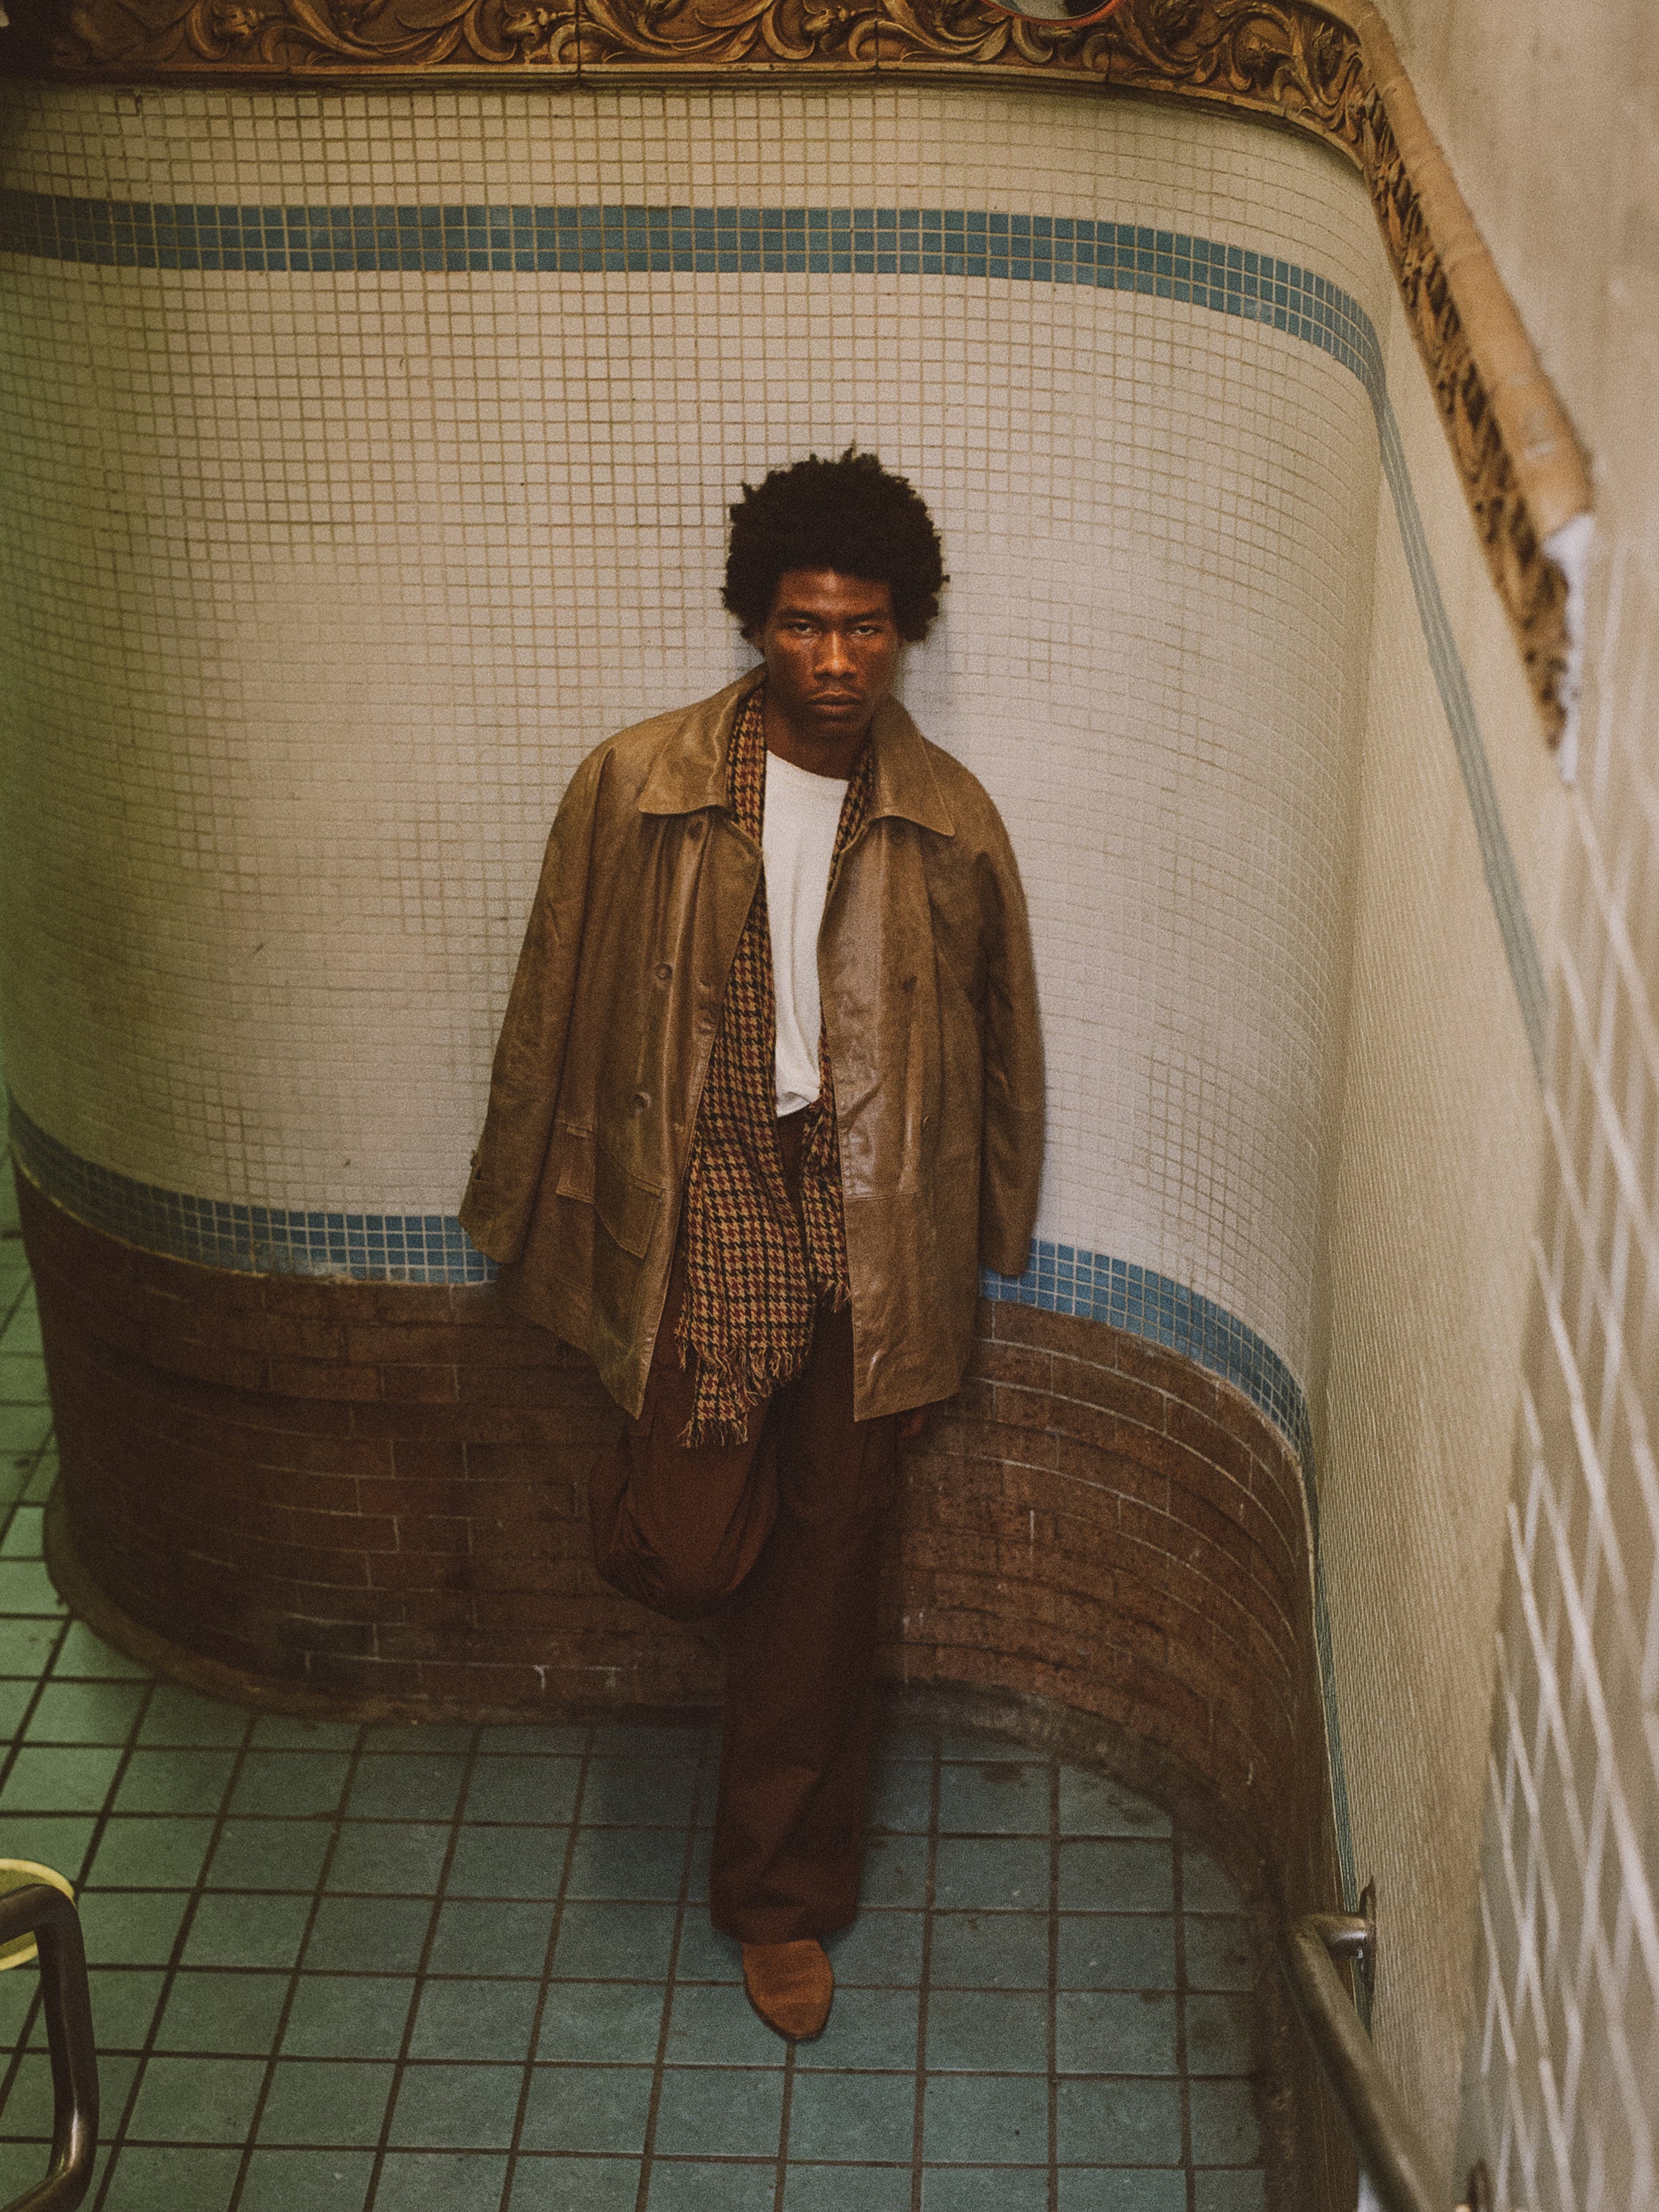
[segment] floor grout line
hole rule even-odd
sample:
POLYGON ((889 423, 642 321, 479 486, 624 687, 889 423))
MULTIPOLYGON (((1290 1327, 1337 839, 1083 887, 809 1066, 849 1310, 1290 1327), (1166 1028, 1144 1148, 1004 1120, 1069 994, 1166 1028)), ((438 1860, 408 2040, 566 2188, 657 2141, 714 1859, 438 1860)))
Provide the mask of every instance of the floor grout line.
POLYGON ((428 1970, 441 1916, 468 1798, 478 1759, 483 1729, 472 1728, 450 1822, 444 1856, 436 1878, 422 1948, 414 1972, 411 1991, 374 2152, 374 2159, 362 2212, 373 2212, 380 2186, 413 2039, 428 1978, 428 1970))
POLYGON ((938 1850, 942 1784, 942 1747, 938 1731, 933 1734, 929 1769, 929 1814, 922 1911, 921 1954, 918 1967, 915 2083, 911 2166, 911 2212, 922 2212, 927 2071, 927 2059, 933 1924, 938 1876, 938 1850))
POLYGON ((1048 1778, 1049 1821, 1048 1941, 1048 1984, 1046 2000, 1048 2163, 1047 2212, 1059 2212, 1059 2100, 1057 1994, 1059 1976, 1060 1897, 1060 1774, 1058 1762, 1050 1761, 1048 1778))
MULTIPOLYGON (((705 1736, 700 1753, 698 1776, 686 1829, 686 1844, 667 1964, 663 1981, 664 2000, 641 2149, 641 2162, 635 2212, 646 2212, 651 2187, 656 2134, 678 1978, 678 1967, 692 1871, 696 1860, 701 1807, 708 1777, 710 1739, 705 1736)), ((718 1753, 714 1786, 718 1792, 718 1753)))
MULTIPOLYGON (((28 1729, 70 1634, 73 1617, 65 1615, 59 1624, 50 1653, 21 1715, 15 1735, 0 1764, 0 1790, 3 1788, 27 1738, 28 1729)), ((41 2010, 42 2001, 38 1972, 16 2043, 0 2071, 0 2112, 3 2111, 32 2041, 34 2027, 41 2010)), ((85 1875, 100 1841, 100 1825, 97 1819, 83 1850, 75 1875, 69 1877, 78 1903, 85 1875)), ((9 1534, 21 1501, 21 1495, 8 1504, 0 1532, 0 1542, 9 1534)), ((31 1458, 31 1468, 44 1448, 43 1444, 31 1458)), ((110 1788, 118 1786, 120 1768, 110 1788)))
POLYGON ((789 2148, 793 2098, 797 2070, 797 2053, 794 2040, 786 2039, 780 2122, 779 2144, 775 2164, 775 2179, 772 2212, 782 2212, 789 2165, 789 2148))
MULTIPOLYGON (((222 1791, 204 1855, 179 1917, 120 2118, 108 2139, 103 2173, 93 2204, 93 2212, 102 2212, 108 2203, 111 2181, 126 2144, 126 2132, 131 2124, 155 2049, 155 2039, 170 1998, 204 1889, 205 1876, 217 1846, 257 1722, 254 1714, 248 1713, 222 1791)), ((105 1797, 104 1822, 112 1816, 115 1800, 138 1744, 138 1736, 161 1682, 152 1676, 130 1729, 125 1754, 105 1797)))
MULTIPOLYGON (((362 1757, 368 1729, 360 1726, 348 1760, 337 1811, 312 1893, 309 1909, 288 1977, 288 1984, 264 2063, 264 2071, 255 2100, 226 2212, 238 2212, 280 2060, 281 2051, 299 1986, 302 1966, 326 1889, 327 1878, 346 1826, 346 1808, 362 1757)), ((204 1874, 210 1870, 210 1861, 204 1863, 204 1874)))
POLYGON ((524 2124, 535 2079, 537 2057, 581 1821, 596 1730, 590 1726, 586 1732, 571 1807, 565 1849, 530 2029, 521 2082, 507 2151, 499 2212, 507 2212, 516 2182, 524 2124))
POLYGON ((1187 1971, 1184 1932, 1184 1871, 1182 1843, 1179 1827, 1172 1825, 1170 1840, 1171 1885, 1176 1989, 1175 2002, 1176 2050, 1179 2105, 1181 2159, 1184 2177, 1187 2212, 1196 2212, 1196 2179, 1192 2148, 1191 2103, 1188 2065, 1186 2021, 1187 1971))

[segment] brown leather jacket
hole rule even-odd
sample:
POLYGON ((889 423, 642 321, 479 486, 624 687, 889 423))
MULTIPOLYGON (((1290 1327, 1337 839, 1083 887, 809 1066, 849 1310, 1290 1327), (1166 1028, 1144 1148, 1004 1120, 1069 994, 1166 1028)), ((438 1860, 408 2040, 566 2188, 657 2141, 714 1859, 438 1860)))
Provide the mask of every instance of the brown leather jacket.
MULTIPOLYGON (((619 1406, 638 1413, 665 1297, 697 1105, 734 954, 762 869, 761 854, 726 811, 726 751, 739 705, 763 672, 757 668, 711 699, 628 729, 601 744, 577 769, 557 813, 495 1060, 488 1114, 460 1218, 477 1246, 507 1267, 505 1288, 518 1310, 588 1353, 619 1406)), ((1042 1048, 1024 900, 1003 823, 980 783, 889 701, 877 711, 870 819, 840 864, 826 903, 817 955, 836 1093, 854 1339, 856 1414, 864 1419, 937 1401, 957 1388, 969 1352, 980 1265, 1023 1271, 1036 1209, 1043 1127, 1042 1048)))

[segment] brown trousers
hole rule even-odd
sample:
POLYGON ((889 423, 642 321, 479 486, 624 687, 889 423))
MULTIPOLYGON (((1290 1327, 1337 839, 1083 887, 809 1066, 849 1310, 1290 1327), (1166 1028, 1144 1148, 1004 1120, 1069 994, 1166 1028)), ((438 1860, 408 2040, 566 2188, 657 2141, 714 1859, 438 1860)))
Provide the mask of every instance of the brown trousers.
MULTIPOLYGON (((881 1516, 895 1486, 896 1419, 854 1420, 852 1314, 820 1308, 810 1361, 801 1376, 750 1414, 745 1443, 688 1449, 680 1441, 691 1415, 692 1376, 680 1367, 673 1334, 684 1285, 684 1256, 676 1254, 641 1414, 593 1470, 589 1497, 596 1563, 603 1578, 627 1595, 676 1620, 696 1620, 723 1608, 727 1692, 709 1888, 714 1925, 744 1942, 770 1943, 826 1934, 851 1922, 856 1910, 871 1741, 881 1516)), ((787 1182, 799 1195, 800 1115, 778 1123, 787 1182)))

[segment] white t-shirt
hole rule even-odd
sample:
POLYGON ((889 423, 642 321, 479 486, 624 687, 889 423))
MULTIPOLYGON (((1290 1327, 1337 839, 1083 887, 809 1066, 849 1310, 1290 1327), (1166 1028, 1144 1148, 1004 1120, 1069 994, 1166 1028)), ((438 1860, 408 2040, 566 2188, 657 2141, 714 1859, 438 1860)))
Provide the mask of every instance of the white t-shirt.
POLYGON ((776 1006, 775 1109, 781 1117, 816 1102, 820 1091, 818 1051, 822 1013, 817 946, 830 880, 836 832, 848 782, 808 772, 769 752, 766 762, 763 848, 776 1006))

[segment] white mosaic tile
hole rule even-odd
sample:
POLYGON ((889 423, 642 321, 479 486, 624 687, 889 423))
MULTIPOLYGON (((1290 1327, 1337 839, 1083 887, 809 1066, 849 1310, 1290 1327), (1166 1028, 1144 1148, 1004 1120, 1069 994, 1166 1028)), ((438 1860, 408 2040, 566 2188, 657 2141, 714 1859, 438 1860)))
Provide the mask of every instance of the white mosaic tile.
MULTIPOLYGON (((32 947, 6 995, 7 1052, 19 1101, 60 1142, 144 1182, 243 1205, 452 1212, 546 824, 574 763, 611 727, 722 684, 746 659, 716 600, 726 507, 741 481, 811 447, 872 445, 934 503, 953 574, 947 615, 904 678, 918 719, 981 775, 1009 818, 1032 899, 1050 1051, 1054 1121, 1041 1234, 1153 1267, 1227 1308, 1305 1374, 1317 1301, 1317 1205, 1340 1053, 1344 874, 1378 477, 1370 407, 1356 375, 1305 340, 1179 301, 974 275, 131 270, 29 262, 18 270, 3 397, 27 457, 27 637, 10 712, 44 772, 13 816, 12 921, 32 947)), ((217 204, 753 202, 842 205, 940 205, 1160 224, 1290 255, 1377 311, 1388 283, 1358 181, 1311 145, 1180 112, 860 88, 817 99, 708 92, 508 100, 384 94, 364 100, 17 92, 3 182, 14 189, 217 204)))

